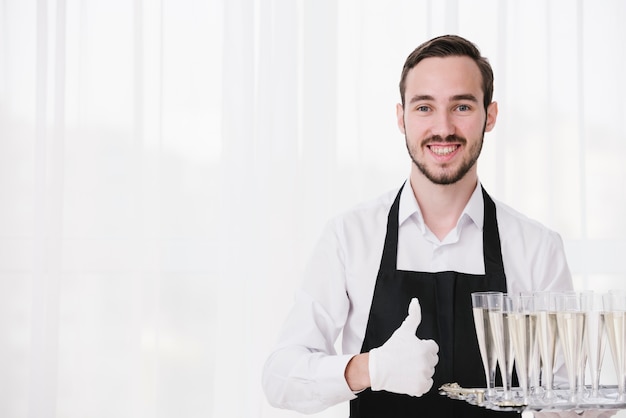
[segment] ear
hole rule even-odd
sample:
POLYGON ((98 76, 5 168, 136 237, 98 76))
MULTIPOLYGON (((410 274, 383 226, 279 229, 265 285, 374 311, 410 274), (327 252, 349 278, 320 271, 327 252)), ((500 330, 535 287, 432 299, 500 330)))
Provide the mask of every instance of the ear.
POLYGON ((401 103, 396 104, 396 110, 397 124, 399 129, 401 133, 405 134, 404 115, 404 111, 403 107, 401 103))
POLYGON ((498 106, 497 102, 493 101, 495 102, 490 103, 487 109, 486 121, 485 128, 485 132, 490 132, 494 127, 496 122, 498 111, 498 106))

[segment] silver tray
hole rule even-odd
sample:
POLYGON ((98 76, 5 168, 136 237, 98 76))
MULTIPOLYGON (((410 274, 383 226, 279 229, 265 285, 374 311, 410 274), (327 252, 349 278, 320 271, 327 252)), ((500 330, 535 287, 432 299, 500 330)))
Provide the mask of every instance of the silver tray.
MULTIPOLYGON (((520 388, 513 388, 514 401, 491 401, 485 398, 486 388, 464 388, 455 383, 444 384, 439 389, 439 393, 450 398, 460 400, 484 408, 502 411, 514 411, 518 412, 531 411, 550 411, 573 410, 579 411, 612 409, 617 410, 626 409, 626 401, 618 399, 617 387, 613 385, 601 385, 598 398, 589 398, 590 388, 586 387, 582 394, 576 402, 571 402, 569 389, 563 386, 555 388, 552 397, 548 399, 541 393, 530 394, 528 402, 523 401, 520 388)), ((502 398, 502 388, 496 388, 497 398, 502 398)))

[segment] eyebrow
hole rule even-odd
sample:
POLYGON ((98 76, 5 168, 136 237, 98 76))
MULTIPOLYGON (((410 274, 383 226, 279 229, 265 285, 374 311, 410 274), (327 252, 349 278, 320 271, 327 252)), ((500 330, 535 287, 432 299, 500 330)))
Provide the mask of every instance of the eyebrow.
MULTIPOLYGON (((476 97, 472 94, 461 94, 455 95, 450 97, 449 101, 456 101, 465 100, 477 103, 478 101, 476 97)), ((430 95, 416 95, 411 98, 410 103, 413 103, 421 101, 435 101, 434 97, 430 95)))
POLYGON ((477 98, 472 94, 459 94, 461 95, 456 95, 451 97, 451 101, 468 100, 466 101, 478 102, 477 98))
POLYGON ((434 97, 429 95, 416 95, 412 97, 411 98, 410 103, 413 103, 421 101, 433 101, 434 99, 434 97))

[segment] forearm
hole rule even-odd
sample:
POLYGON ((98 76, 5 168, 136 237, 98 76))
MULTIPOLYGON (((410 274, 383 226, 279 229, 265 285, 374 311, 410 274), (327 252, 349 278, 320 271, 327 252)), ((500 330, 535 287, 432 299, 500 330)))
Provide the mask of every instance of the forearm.
POLYGON ((281 349, 273 354, 266 363, 263 375, 263 387, 270 404, 275 407, 293 410, 308 414, 318 412, 336 404, 353 399, 355 396, 346 383, 344 375, 350 356, 319 353, 312 353, 304 347, 290 347, 281 349))
POLYGON ((369 371, 369 353, 363 353, 354 356, 348 363, 345 370, 345 377, 348 385, 352 391, 357 392, 365 389, 371 386, 369 371))

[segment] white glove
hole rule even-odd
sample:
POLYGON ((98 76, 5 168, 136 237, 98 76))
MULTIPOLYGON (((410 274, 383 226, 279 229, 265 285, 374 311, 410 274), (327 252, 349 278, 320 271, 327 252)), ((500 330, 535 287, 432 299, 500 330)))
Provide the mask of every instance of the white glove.
POLYGON ((435 366, 438 361, 438 344, 432 340, 422 340, 416 337, 416 331, 421 321, 421 308, 417 298, 412 298, 408 310, 408 315, 400 326, 382 346, 371 350, 369 354, 369 371, 372 391, 382 390, 414 396, 421 396, 430 390, 433 384, 432 378, 435 366))

